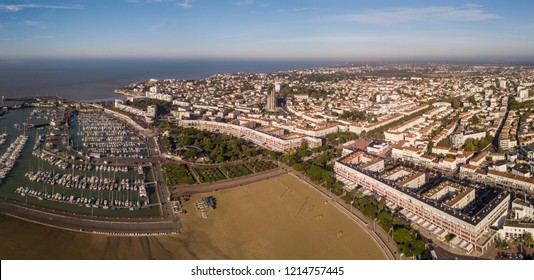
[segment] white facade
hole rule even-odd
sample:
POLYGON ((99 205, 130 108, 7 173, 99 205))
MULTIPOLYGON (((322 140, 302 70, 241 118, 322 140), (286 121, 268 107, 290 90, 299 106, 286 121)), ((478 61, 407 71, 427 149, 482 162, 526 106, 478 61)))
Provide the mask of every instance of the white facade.
POLYGON ((146 92, 146 97, 150 99, 162 100, 163 101, 170 102, 174 101, 171 99, 173 99, 171 95, 163 93, 159 93, 159 91, 153 92, 155 91, 149 91, 151 92, 146 92))
POLYGON ((533 236, 534 236, 534 224, 532 223, 522 223, 517 221, 507 220, 504 223, 503 227, 499 232, 500 237, 506 239, 523 239, 526 234, 529 233, 533 236))
POLYGON ((291 149, 300 147, 303 141, 307 142, 308 146, 311 148, 322 146, 322 139, 302 135, 289 138, 279 138, 256 130, 241 126, 225 123, 195 120, 181 120, 178 125, 185 127, 193 127, 206 130, 230 135, 248 140, 260 146, 277 151, 285 151, 291 149))
POLYGON ((356 185, 360 185, 376 194, 386 198, 390 202, 400 207, 434 225, 456 235, 476 247, 483 252, 487 249, 492 239, 481 238, 487 233, 490 226, 498 219, 507 213, 510 195, 503 195, 494 202, 495 204, 484 217, 477 221, 466 218, 461 218, 457 215, 447 212, 440 208, 435 207, 432 203, 427 203, 413 193, 408 193, 385 183, 380 180, 338 161, 335 163, 334 168, 336 175, 340 176, 356 185))
POLYGON ((534 205, 530 205, 525 203, 519 199, 515 199, 512 203, 512 218, 516 220, 534 220, 534 205))

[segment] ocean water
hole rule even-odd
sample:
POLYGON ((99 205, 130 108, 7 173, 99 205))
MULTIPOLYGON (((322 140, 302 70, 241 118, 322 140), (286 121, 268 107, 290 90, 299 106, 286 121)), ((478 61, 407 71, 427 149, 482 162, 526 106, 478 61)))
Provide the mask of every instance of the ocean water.
POLYGON ((162 79, 200 79, 213 74, 242 72, 251 73, 271 73, 276 71, 327 66, 334 64, 329 62, 299 61, 206 61, 176 60, 26 60, 22 61, 0 61, 0 95, 7 97, 14 97, 47 95, 60 96, 70 100, 97 100, 118 97, 112 92, 116 89, 137 81, 147 80, 151 78, 162 79))

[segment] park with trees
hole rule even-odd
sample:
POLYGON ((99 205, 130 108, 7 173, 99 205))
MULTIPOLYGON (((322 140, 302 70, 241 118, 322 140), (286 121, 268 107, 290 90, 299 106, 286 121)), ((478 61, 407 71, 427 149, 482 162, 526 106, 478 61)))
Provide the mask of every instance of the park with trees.
POLYGON ((257 149, 253 147, 248 143, 241 139, 234 137, 218 133, 210 132, 193 128, 176 127, 169 130, 168 136, 164 136, 162 139, 165 146, 172 154, 180 156, 187 160, 194 160, 201 157, 212 163, 219 163, 231 161, 241 160, 255 156, 257 153, 257 149))

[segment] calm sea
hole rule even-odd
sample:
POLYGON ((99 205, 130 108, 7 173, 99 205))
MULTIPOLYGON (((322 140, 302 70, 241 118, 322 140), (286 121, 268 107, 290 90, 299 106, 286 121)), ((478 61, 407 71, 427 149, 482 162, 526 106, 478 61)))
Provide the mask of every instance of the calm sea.
POLYGON ((313 62, 251 61, 194 61, 172 60, 26 60, 24 61, 0 61, 0 95, 7 97, 13 97, 47 95, 61 96, 70 100, 96 100, 116 97, 114 90, 134 82, 152 78, 161 79, 200 79, 213 74, 242 72, 249 73, 271 73, 276 71, 327 66, 333 64, 325 62, 313 62))

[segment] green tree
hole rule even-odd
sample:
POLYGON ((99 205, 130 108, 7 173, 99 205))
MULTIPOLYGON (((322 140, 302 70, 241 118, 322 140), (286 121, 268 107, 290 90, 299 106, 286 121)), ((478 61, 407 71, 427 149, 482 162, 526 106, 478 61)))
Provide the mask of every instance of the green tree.
POLYGON ((467 151, 475 151, 474 139, 470 138, 469 138, 465 141, 464 146, 464 150, 467 151))
POLYGON ((295 171, 299 171, 300 172, 305 171, 306 167, 306 164, 304 163, 296 163, 292 165, 292 167, 295 171))
POLYGON ((443 139, 439 142, 438 142, 437 146, 447 147, 451 147, 450 142, 448 138, 445 138, 443 139))
POLYGON ((376 218, 378 214, 378 206, 373 204, 368 204, 364 206, 362 213, 366 216, 372 219, 376 218))
POLYGON ((314 165, 312 165, 307 171, 306 173, 310 179, 311 180, 316 182, 322 179, 323 175, 323 170, 321 167, 314 165))
POLYGON ((320 157, 315 158, 313 162, 313 164, 320 166, 324 166, 327 163, 328 159, 328 158, 324 156, 320 156, 320 157))
POLYGON ((332 188, 334 193, 338 193, 342 192, 344 184, 338 181, 336 182, 332 185, 332 188))
POLYGON ((476 101, 474 95, 471 95, 468 99, 468 100, 471 104, 476 105, 476 101))
POLYGON ((472 124, 476 125, 479 124, 480 120, 479 119, 475 114, 470 120, 472 124))
POLYGON ((190 149, 186 151, 183 154, 183 156, 186 158, 192 158, 197 156, 197 151, 193 149, 190 149))
POLYGON ((431 154, 432 152, 433 146, 433 142, 431 141, 429 141, 427 145, 427 154, 431 154))
POLYGON ((297 163, 297 159, 295 155, 285 155, 280 158, 280 160, 281 162, 286 163, 286 164, 291 166, 297 163))
POLYGON ((225 160, 224 156, 220 154, 218 156, 217 154, 215 161, 219 163, 224 162, 225 160))
POLYGON ((453 97, 451 100, 451 104, 454 109, 457 109, 461 107, 461 103, 459 99, 457 98, 459 97, 453 97))
POLYGON ((253 154, 253 153, 250 149, 246 148, 243 150, 243 156, 247 157, 251 157, 253 154))
POLYGON ((403 227, 401 228, 395 229, 393 232, 393 238, 396 242, 401 244, 410 242, 412 239, 412 231, 408 229, 403 227))
POLYGON ((393 226, 393 219, 390 213, 383 211, 378 216, 378 220, 382 227, 383 228, 387 231, 393 226))
POLYGON ((523 240, 525 245, 531 247, 533 247, 534 245, 534 239, 531 233, 529 232, 527 233, 526 233, 523 240))
POLYGON ((302 148, 297 150, 296 155, 301 158, 302 158, 306 157, 310 155, 310 151, 307 149, 302 149, 302 148))
POLYGON ((421 240, 412 240, 410 244, 410 246, 414 255, 419 256, 421 256, 426 249, 425 243, 421 240))

